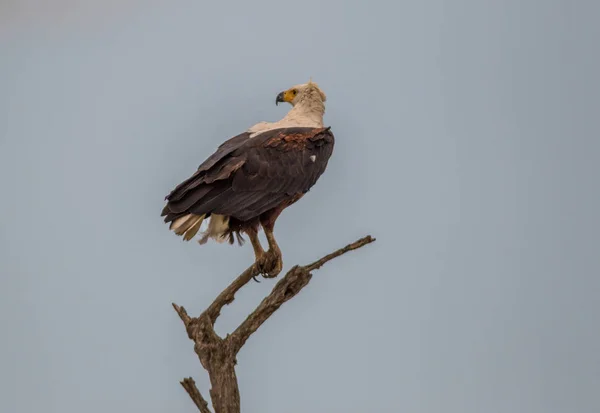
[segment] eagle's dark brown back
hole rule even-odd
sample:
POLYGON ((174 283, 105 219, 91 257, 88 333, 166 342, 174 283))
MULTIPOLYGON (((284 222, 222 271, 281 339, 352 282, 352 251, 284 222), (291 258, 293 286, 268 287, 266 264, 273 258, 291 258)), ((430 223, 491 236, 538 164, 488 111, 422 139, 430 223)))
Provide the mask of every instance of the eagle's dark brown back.
POLYGON ((202 163, 194 174, 176 187, 166 198, 168 202, 162 213, 167 223, 189 213, 208 216, 213 213, 233 217, 241 221, 249 220, 276 206, 292 195, 306 193, 315 184, 326 168, 334 148, 334 135, 329 128, 315 128, 298 127, 270 130, 251 138, 249 133, 240 134, 223 143, 213 154, 202 163))

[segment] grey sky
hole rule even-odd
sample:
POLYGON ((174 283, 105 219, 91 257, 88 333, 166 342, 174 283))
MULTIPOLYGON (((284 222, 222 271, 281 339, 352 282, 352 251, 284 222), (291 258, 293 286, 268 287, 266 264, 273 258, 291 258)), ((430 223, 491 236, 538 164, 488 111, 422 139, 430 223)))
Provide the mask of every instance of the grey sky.
MULTIPOLYGON (((259 120, 277 120, 288 109, 273 104, 277 92, 312 76, 328 95, 326 122, 336 134, 336 148, 328 169, 309 195, 283 215, 276 228, 286 267, 313 259, 370 232, 378 243, 335 261, 317 273, 310 286, 278 312, 241 350, 238 367, 243 411, 267 413, 342 412, 418 413, 596 412, 600 410, 599 254, 599 103, 598 2, 425 0, 404 2, 301 2, 261 1, 140 3, 88 2, 76 12, 58 0, 52 14, 30 1, 5 3, 0 36, 0 218, 0 411, 8 413, 53 412, 192 412, 194 407, 177 381, 191 375, 207 395, 208 380, 170 303, 174 300, 196 314, 253 259, 251 248, 184 243, 167 230, 160 217, 164 196, 225 140, 259 120)), ((273 280, 247 286, 219 321, 219 332, 229 332, 270 290, 273 280)))

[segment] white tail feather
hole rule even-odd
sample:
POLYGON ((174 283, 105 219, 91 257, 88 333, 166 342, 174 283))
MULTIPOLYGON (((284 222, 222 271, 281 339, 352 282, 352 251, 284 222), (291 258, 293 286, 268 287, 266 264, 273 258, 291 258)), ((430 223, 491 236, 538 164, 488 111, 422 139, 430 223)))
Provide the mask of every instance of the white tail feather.
POLYGON ((184 235, 184 240, 188 241, 195 236, 203 221, 205 216, 204 214, 202 215, 189 214, 184 216, 177 219, 171 223, 170 229, 174 231, 176 235, 180 236, 184 235))
POLYGON ((202 238, 198 241, 200 244, 204 244, 208 241, 208 237, 214 239, 216 242, 221 243, 225 242, 227 238, 226 234, 229 228, 229 217, 215 214, 211 214, 207 230, 203 232, 202 238))

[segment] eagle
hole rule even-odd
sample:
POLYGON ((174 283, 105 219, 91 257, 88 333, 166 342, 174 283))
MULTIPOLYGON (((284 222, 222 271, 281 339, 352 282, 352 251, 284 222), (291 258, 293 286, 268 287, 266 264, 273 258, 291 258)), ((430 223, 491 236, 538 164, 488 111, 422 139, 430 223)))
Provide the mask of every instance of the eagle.
POLYGON ((199 166, 195 173, 175 187, 165 198, 166 202, 161 215, 171 231, 188 241, 199 235, 198 243, 204 244, 210 239, 220 243, 225 242, 243 244, 243 234, 247 235, 254 249, 255 261, 260 274, 266 278, 276 277, 281 271, 283 266, 282 254, 273 233, 276 220, 284 210, 301 199, 315 184, 326 169, 334 147, 334 136, 330 127, 325 127, 323 122, 326 96, 316 83, 310 82, 294 86, 278 94, 274 103, 290 103, 291 109, 281 120, 274 122, 259 122, 242 133, 227 140, 199 166), (257 235, 262 226, 268 243, 268 251, 264 250, 257 235), (205 219, 208 223, 206 230, 198 234, 201 226, 205 219))

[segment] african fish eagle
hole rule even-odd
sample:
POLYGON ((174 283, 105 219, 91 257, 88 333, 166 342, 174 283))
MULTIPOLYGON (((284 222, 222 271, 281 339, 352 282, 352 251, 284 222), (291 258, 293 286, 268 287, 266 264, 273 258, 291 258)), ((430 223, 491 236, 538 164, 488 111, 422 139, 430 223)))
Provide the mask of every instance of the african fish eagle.
POLYGON ((193 175, 181 183, 166 197, 167 203, 161 215, 174 233, 189 242, 198 232, 204 219, 209 219, 207 229, 200 234, 199 243, 204 244, 209 239, 234 244, 234 235, 240 245, 243 240, 240 233, 247 234, 252 243, 258 267, 264 277, 275 277, 281 272, 283 264, 281 252, 273 233, 275 222, 283 210, 299 200, 313 187, 326 168, 334 146, 334 136, 329 127, 324 127, 323 120, 326 96, 316 83, 310 81, 279 93, 276 98, 276 104, 283 102, 290 103, 292 107, 284 118, 276 122, 261 122, 221 144, 216 151, 201 164, 193 175), (265 252, 258 237, 260 226, 264 231, 270 248, 265 252))

